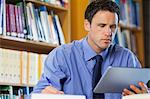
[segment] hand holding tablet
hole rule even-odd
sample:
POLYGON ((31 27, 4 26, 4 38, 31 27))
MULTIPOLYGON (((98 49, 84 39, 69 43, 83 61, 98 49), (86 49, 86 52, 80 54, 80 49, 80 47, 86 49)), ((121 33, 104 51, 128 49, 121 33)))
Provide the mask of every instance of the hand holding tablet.
POLYGON ((146 68, 129 68, 113 67, 108 67, 108 68, 101 78, 100 80, 94 89, 94 92, 97 93, 120 93, 122 92, 124 88, 129 88, 130 84, 132 84, 138 87, 139 87, 138 82, 142 81, 143 82, 146 84, 150 79, 150 69, 146 68))

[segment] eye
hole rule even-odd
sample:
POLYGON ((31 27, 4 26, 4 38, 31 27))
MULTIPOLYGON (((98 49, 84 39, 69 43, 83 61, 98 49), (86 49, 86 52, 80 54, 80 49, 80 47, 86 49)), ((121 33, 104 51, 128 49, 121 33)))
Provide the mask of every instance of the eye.
POLYGON ((113 25, 109 27, 114 30, 115 28, 116 30, 116 25, 113 25))
POLYGON ((105 28, 105 24, 99 24, 98 26, 103 28, 104 26, 105 28))

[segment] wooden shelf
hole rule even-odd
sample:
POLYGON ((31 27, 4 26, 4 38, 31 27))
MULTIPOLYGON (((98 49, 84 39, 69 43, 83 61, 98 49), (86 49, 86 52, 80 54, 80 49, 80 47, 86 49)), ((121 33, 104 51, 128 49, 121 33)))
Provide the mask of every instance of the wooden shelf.
POLYGON ((18 38, 5 36, 0 36, 0 48, 4 48, 16 50, 25 51, 33 52, 41 54, 47 54, 52 50, 58 46, 56 45, 43 42, 33 41, 32 41, 18 38))
POLYGON ((41 6, 42 5, 48 7, 48 8, 58 12, 61 12, 64 11, 62 12, 66 11, 64 12, 68 11, 68 8, 66 8, 52 4, 45 2, 34 0, 26 0, 26 2, 31 2, 35 4, 37 6, 41 6))
POLYGON ((132 0, 139 3, 143 2, 140 0, 132 0))
POLYGON ((119 22, 119 26, 123 29, 127 29, 134 32, 140 32, 141 31, 141 27, 137 27, 133 25, 127 25, 120 23, 119 22))
POLYGON ((12 83, 0 82, 0 85, 6 85, 13 86, 26 87, 34 87, 34 85, 30 85, 22 84, 12 83))

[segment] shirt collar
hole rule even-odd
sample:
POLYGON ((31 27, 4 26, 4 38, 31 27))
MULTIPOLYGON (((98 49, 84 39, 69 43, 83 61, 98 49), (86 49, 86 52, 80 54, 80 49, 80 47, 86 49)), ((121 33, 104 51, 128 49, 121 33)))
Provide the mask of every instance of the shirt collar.
MULTIPOLYGON (((82 43, 84 56, 85 60, 87 61, 91 59, 95 56, 97 55, 97 54, 91 47, 88 43, 87 41, 87 37, 85 38, 84 38, 82 43)), ((98 54, 100 55, 103 57, 104 60, 106 56, 109 51, 109 48, 110 46, 104 50, 100 53, 98 54)))

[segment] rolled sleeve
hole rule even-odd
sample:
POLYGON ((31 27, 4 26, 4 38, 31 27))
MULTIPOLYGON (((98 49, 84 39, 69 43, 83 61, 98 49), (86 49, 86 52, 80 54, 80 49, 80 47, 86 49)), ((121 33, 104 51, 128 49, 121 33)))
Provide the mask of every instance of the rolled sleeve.
POLYGON ((64 65, 63 61, 62 61, 64 57, 63 56, 63 55, 58 48, 56 49, 55 49, 50 53, 49 54, 46 60, 45 61, 44 67, 44 71, 40 79, 35 87, 34 86, 33 93, 40 93, 45 87, 50 85, 58 89, 59 90, 61 90, 61 86, 62 86, 60 82, 61 79, 65 78, 65 75, 63 71, 62 70, 64 69, 62 69, 64 65), (48 78, 49 80, 49 81, 47 80, 48 78))

